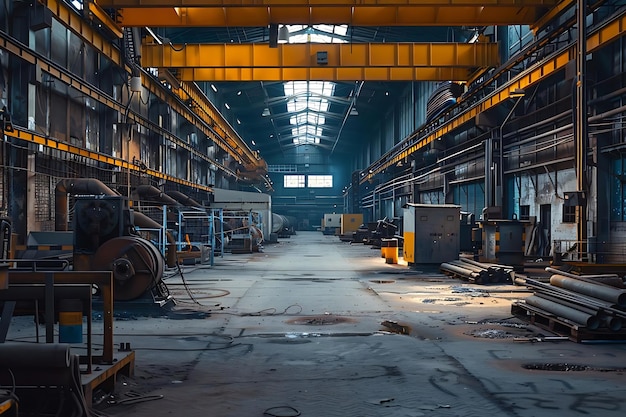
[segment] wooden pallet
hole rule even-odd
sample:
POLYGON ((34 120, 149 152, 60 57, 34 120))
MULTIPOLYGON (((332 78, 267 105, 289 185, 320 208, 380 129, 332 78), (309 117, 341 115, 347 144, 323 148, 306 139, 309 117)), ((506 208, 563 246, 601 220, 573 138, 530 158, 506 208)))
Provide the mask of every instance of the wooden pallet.
POLYGON ((561 336, 567 337, 571 340, 578 343, 585 341, 598 340, 626 340, 626 330, 617 331, 617 332, 606 329, 591 330, 585 327, 553 314, 522 302, 514 302, 511 307, 511 313, 515 316, 536 326, 561 336))

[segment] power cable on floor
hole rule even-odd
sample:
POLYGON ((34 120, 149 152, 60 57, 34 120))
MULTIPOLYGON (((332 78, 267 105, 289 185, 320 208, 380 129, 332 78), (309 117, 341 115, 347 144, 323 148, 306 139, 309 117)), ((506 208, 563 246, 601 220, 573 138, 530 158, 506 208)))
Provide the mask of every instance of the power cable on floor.
POLYGON ((296 417, 301 415, 301 412, 295 408, 290 406, 276 406, 278 407, 273 407, 266 409, 263 413, 264 416, 275 417, 296 417))
POLYGON ((236 316, 241 317, 248 317, 252 316, 256 317, 261 316, 270 316, 293 315, 298 315, 303 311, 302 307, 298 304, 294 304, 287 306, 281 313, 276 313, 277 309, 275 308, 270 308, 250 313, 235 313, 227 312, 222 310, 218 311, 210 310, 211 314, 223 314, 236 316), (297 307, 300 309, 294 313, 286 313, 293 307, 297 307))
POLYGON ((179 262, 176 262, 176 264, 177 268, 182 280, 185 289, 190 298, 195 304, 202 305, 194 296, 191 291, 185 278, 179 262))

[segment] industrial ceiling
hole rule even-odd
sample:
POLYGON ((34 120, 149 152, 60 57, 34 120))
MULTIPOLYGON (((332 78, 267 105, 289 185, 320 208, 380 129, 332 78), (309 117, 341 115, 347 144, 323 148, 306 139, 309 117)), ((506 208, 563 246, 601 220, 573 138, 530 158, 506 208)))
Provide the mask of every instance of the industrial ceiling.
POLYGON ((261 157, 274 164, 283 163, 286 152, 303 145, 314 146, 327 156, 352 154, 371 133, 372 128, 394 104, 409 81, 464 81, 478 70, 497 65, 497 48, 478 37, 487 25, 512 24, 531 24, 556 3, 552 0, 504 1, 452 1, 445 3, 426 0, 370 1, 254 0, 101 0, 98 5, 109 12, 120 26, 142 27, 149 35, 142 49, 142 65, 170 72, 180 80, 197 82, 204 91, 219 98, 218 107, 252 150, 258 150, 261 157), (288 42, 283 44, 277 36, 288 30, 288 42))

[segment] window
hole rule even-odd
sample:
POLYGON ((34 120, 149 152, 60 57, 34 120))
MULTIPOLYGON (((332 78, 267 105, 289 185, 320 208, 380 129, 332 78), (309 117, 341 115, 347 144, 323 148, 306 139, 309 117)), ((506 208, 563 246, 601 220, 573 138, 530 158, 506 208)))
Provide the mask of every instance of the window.
POLYGON ((284 188, 304 188, 305 186, 305 176, 303 175, 284 175, 284 188))
POLYGON ((529 220, 530 218, 530 205, 520 205, 520 220, 529 220))
POLYGON ((562 222, 565 223, 575 223, 576 221, 576 206, 563 206, 563 217, 562 222))
POLYGON ((333 179, 332 175, 308 175, 308 188, 333 188, 333 179))

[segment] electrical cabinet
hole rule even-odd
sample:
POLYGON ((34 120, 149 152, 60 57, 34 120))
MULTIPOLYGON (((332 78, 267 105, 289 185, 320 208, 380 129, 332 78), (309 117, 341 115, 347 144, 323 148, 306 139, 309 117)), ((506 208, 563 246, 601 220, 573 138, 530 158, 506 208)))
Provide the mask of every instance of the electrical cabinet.
POLYGON ((403 230, 404 243, 403 258, 410 264, 421 264, 442 263, 458 259, 460 250, 460 206, 452 205, 438 205, 416 204, 409 203, 404 207, 403 230))

